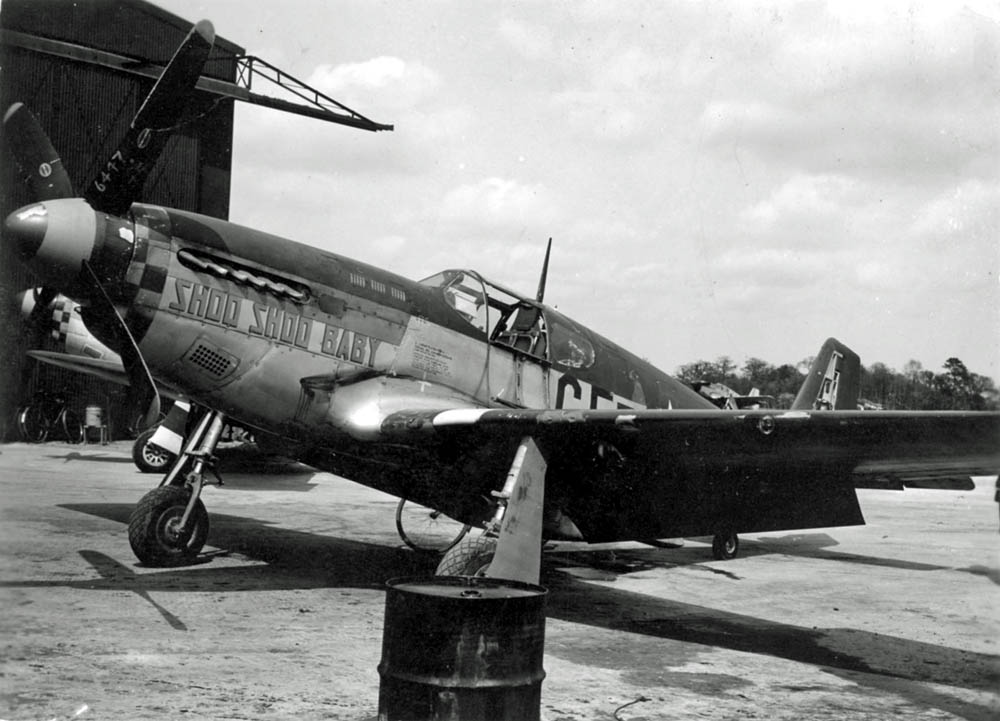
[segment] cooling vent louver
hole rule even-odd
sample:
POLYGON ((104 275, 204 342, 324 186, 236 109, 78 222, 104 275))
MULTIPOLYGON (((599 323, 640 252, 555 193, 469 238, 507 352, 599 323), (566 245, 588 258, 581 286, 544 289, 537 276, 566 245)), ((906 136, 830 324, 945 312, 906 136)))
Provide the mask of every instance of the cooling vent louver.
POLYGON ((311 295, 307 287, 290 279, 280 279, 276 276, 269 275, 261 271, 253 272, 226 259, 212 257, 185 249, 180 249, 177 256, 181 264, 198 272, 203 272, 241 284, 249 286, 261 292, 266 292, 283 299, 289 299, 297 303, 306 303, 311 295))
POLYGON ((238 361, 235 357, 228 353, 203 341, 198 341, 186 355, 186 360, 214 378, 220 379, 230 374, 234 369, 238 361))

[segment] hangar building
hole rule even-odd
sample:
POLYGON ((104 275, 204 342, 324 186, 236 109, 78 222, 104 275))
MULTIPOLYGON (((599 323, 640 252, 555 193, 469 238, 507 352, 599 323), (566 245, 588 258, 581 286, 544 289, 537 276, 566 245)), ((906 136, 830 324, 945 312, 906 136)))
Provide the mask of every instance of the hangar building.
MULTIPOLYGON (((110 0, 103 2, 4 0, 0 8, 0 107, 5 113, 12 103, 22 102, 30 108, 56 148, 78 192, 85 188, 112 154, 155 81, 193 24, 142 0, 110 0)), ((141 201, 228 219, 235 99, 368 130, 392 129, 372 122, 258 58, 246 56, 242 47, 217 36, 185 119, 176 129, 145 185, 141 201), (250 91, 252 78, 269 82, 289 99, 250 91)), ((17 440, 16 410, 38 391, 65 391, 71 405, 79 411, 92 403, 104 408, 112 437, 123 437, 129 424, 125 406, 125 387, 37 362, 24 355, 30 349, 51 350, 52 318, 32 325, 24 322, 16 298, 37 284, 4 242, 0 242, 0 320, 8 333, 0 348, 0 440, 17 440)), ((4 216, 33 200, 6 143, 0 140, 0 211, 4 216)))

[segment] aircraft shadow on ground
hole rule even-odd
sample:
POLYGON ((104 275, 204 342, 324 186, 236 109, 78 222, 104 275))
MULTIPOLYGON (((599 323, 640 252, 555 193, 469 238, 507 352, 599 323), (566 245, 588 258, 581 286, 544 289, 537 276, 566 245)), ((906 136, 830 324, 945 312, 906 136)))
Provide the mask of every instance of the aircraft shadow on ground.
MULTIPOLYGON (((988 718, 984 708, 910 682, 943 684, 980 691, 994 691, 999 657, 847 627, 818 628, 793 625, 586 582, 564 571, 565 562, 558 554, 545 557, 542 583, 549 588, 547 615, 554 619, 684 643, 776 657, 816 666, 859 685, 891 690, 965 718, 988 718)), ((404 549, 275 527, 255 519, 214 513, 209 543, 226 551, 203 554, 200 564, 180 568, 138 572, 103 553, 82 549, 79 554, 94 568, 98 578, 80 581, 4 583, 0 585, 46 585, 103 590, 132 590, 153 605, 174 629, 184 630, 184 623, 151 598, 149 592, 216 592, 355 587, 381 589, 390 577, 433 575, 436 559, 404 549), (213 566, 211 560, 220 553, 239 554, 265 565, 213 566)), ((624 554, 667 556, 671 561, 659 565, 697 564, 708 560, 706 547, 673 550, 629 549, 624 554)), ((133 506, 129 504, 64 504, 64 508, 127 524, 133 506)), ((827 543, 820 536, 802 545, 821 550, 827 543)), ((733 589, 720 580, 720 595, 733 589)), ((677 652, 664 648, 664 657, 677 657, 677 652)), ((850 610, 845 608, 845 622, 850 624, 850 610)), ((730 578, 739 580, 735 573, 725 572, 730 578)))
POLYGON ((288 468, 273 467, 268 471, 252 470, 248 469, 240 471, 226 467, 220 469, 223 480, 222 491, 233 490, 273 491, 290 492, 307 492, 320 485, 312 480, 317 471, 304 467, 298 467, 305 470, 299 471, 295 466, 288 468))
MULTIPOLYGON (((290 478, 298 476, 313 476, 318 472, 311 467, 285 457, 261 453, 253 447, 238 446, 217 449, 215 454, 217 471, 221 474, 250 474, 266 476, 276 475, 290 478)), ((118 451, 96 448, 80 447, 84 450, 69 450, 65 453, 47 454, 48 458, 70 462, 108 463, 129 465, 134 463, 130 455, 123 455, 118 451)), ((266 477, 259 480, 266 482, 266 477)), ((242 479, 246 485, 246 479, 242 479)))
MULTIPOLYGON (((585 544, 568 544, 557 549, 550 557, 564 560, 570 565, 581 559, 586 567, 593 569, 593 573, 574 571, 572 575, 593 580, 614 580, 606 574, 632 573, 651 569, 705 564, 713 560, 708 544, 712 540, 705 538, 706 543, 679 547, 653 541, 648 548, 628 548, 611 551, 588 548, 585 544)), ((929 571, 952 570, 951 566, 920 563, 899 559, 864 555, 835 550, 838 542, 826 533, 796 533, 782 536, 773 536, 756 539, 741 539, 739 558, 749 558, 779 554, 797 557, 824 559, 877 567, 894 568, 910 571, 929 571)), ((729 569, 716 565, 704 567, 706 571, 739 580, 734 563, 729 569)))
MULTIPOLYGON (((134 578, 148 590, 196 591, 214 589, 232 591, 286 590, 347 587, 382 588, 387 579, 400 576, 433 574, 437 558, 415 553, 405 548, 367 543, 283 528, 252 518, 215 513, 210 518, 209 545, 223 550, 203 552, 194 565, 137 574, 134 578), (211 562, 215 557, 238 555, 267 565, 213 567, 211 562)), ((63 508, 127 524, 134 506, 130 504, 113 503, 109 504, 61 504, 63 508)))
MULTIPOLYGON (((814 666, 864 687, 869 686, 912 696, 922 704, 932 705, 964 718, 989 719, 988 709, 908 682, 935 683, 982 691, 995 691, 997 656, 845 627, 823 628, 798 626, 590 583, 559 573, 549 573, 543 582, 549 589, 546 611, 549 618, 703 646, 771 656, 814 666)), ((689 656, 664 647, 664 659, 689 656)), ((850 611, 845 607, 845 621, 850 623, 850 611)))
MULTIPOLYGON (((223 481, 222 489, 265 491, 271 490, 282 491, 308 492, 317 486, 311 479, 319 472, 311 467, 285 457, 262 453, 253 446, 242 445, 233 447, 216 449, 216 471, 223 481)), ((209 480, 214 480, 210 473, 209 480)))
POLYGON ((56 460, 61 460, 65 463, 74 462, 93 462, 123 464, 133 464, 132 459, 109 451, 83 451, 69 451, 64 454, 49 454, 45 457, 56 460))
POLYGON ((233 447, 216 449, 215 455, 218 460, 218 467, 221 473, 254 473, 290 475, 311 475, 318 473, 316 469, 283 456, 262 453, 253 446, 242 445, 233 447))

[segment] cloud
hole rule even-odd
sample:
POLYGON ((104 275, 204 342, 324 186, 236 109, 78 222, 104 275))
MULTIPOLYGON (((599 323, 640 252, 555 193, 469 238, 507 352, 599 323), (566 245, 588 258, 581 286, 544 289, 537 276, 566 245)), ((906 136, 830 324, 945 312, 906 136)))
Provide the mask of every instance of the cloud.
POLYGON ((494 177, 489 177, 474 183, 460 185, 447 192, 436 212, 441 219, 450 223, 484 225, 499 227, 521 226, 527 223, 549 223, 554 211, 545 186, 538 184, 525 185, 513 180, 494 177))
POLYGON ((831 174, 811 175, 799 173, 792 176, 767 198, 743 210, 740 214, 741 219, 755 227, 761 232, 767 232, 780 223, 788 224, 794 217, 795 223, 811 227, 817 224, 825 224, 844 210, 845 203, 855 203, 862 198, 856 182, 849 177, 831 174))
POLYGON ((469 106, 444 103, 438 98, 441 82, 438 75, 421 63, 408 63, 399 58, 383 56, 365 62, 318 66, 310 75, 307 83, 366 117, 396 126, 393 131, 376 133, 320 123, 315 120, 255 107, 239 106, 236 139, 240 162, 269 173, 276 169, 294 169, 304 173, 368 174, 389 173, 417 174, 432 168, 437 161, 442 148, 468 131, 473 118, 469 106))
POLYGON ((418 106, 432 98, 441 83, 440 77, 431 69, 417 62, 408 62, 396 57, 382 56, 362 62, 336 65, 324 64, 317 66, 306 83, 350 105, 352 102, 369 103, 377 97, 381 106, 387 110, 405 111, 418 106))
POLYGON ((374 247, 375 252, 381 257, 386 258, 390 258, 398 255, 407 247, 408 241, 405 237, 398 235, 387 235, 376 238, 371 243, 374 247))
POLYGON ((576 84, 552 95, 550 106, 555 112, 564 116, 573 135, 584 140, 616 144, 624 142, 637 143, 654 141, 651 135, 661 133, 664 115, 669 115, 670 95, 663 91, 674 84, 667 79, 670 68, 669 61, 657 57, 634 44, 612 49, 598 48, 593 58, 583 67, 576 84))
POLYGON ((762 57, 749 60, 745 74, 754 80, 743 87, 728 82, 704 108, 699 122, 709 144, 758 154, 764 161, 821 172, 857 173, 872 176, 908 176, 908 182, 922 183, 941 173, 995 174, 995 165, 983 161, 1000 153, 994 122, 1000 109, 994 90, 1000 44, 1000 26, 968 13, 939 13, 920 7, 912 12, 864 13, 828 16, 818 32, 800 32, 794 27, 778 31, 777 42, 762 57))
POLYGON ((789 262, 804 252, 831 252, 837 249, 855 249, 861 253, 869 253, 890 238, 899 237, 898 225, 893 225, 890 216, 900 208, 897 194, 885 198, 887 190, 845 175, 796 173, 777 186, 764 198, 739 210, 736 214, 730 234, 737 246, 779 253, 784 262, 789 262), (795 255, 785 256, 786 251, 792 251, 795 255))
POLYGON ((907 265, 918 265, 923 269, 928 282, 940 289, 947 288, 952 292, 979 295, 982 305, 997 309, 1000 305, 1000 244, 1000 182, 987 183, 974 179, 942 193, 915 211, 912 222, 905 230, 907 252, 903 257, 907 265))
POLYGON ((547 299, 581 322, 668 367, 699 357, 757 355, 778 362, 795 361, 830 334, 841 335, 872 359, 899 363, 913 356, 936 366, 941 347, 980 369, 997 367, 1000 288, 997 278, 998 201, 1000 17, 995 2, 835 2, 582 2, 526 2, 479 7, 443 2, 427 8, 350 3, 336 9, 317 1, 306 11, 261 22, 234 4, 232 38, 259 38, 287 53, 276 62, 374 120, 396 123, 396 132, 372 134, 261 109, 237 109, 234 218, 391 268, 414 278, 448 267, 475 267, 503 283, 532 292, 537 282, 546 237, 555 237, 547 299))
POLYGON ((501 40, 524 58, 534 61, 552 58, 554 50, 552 33, 547 27, 529 24, 509 18, 505 18, 500 23, 497 33, 501 40))
POLYGON ((599 141, 614 141, 630 139, 643 127, 642 119, 636 110, 628 106, 627 102, 619 93, 605 90, 570 90, 558 94, 552 98, 552 105, 556 112, 562 114, 576 135, 599 141))
POLYGON ((917 195, 848 178, 799 174, 778 187, 768 197, 741 212, 744 232, 735 244, 712 257, 710 291, 722 323, 738 332, 742 325, 757 323, 762 308, 774 308, 772 319, 780 317, 784 335, 793 338, 843 334, 846 341, 866 339, 876 359, 900 363, 907 357, 934 359, 941 352, 971 357, 978 372, 994 372, 998 356, 994 329, 1000 326, 1000 249, 995 242, 1000 232, 1000 186, 974 179, 935 193, 917 195), (964 337, 972 331, 981 339, 973 353, 964 337), (887 346, 896 348, 897 358, 885 356, 887 346))
POLYGON ((950 242, 956 241, 977 244, 981 250, 992 250, 994 256, 1000 254, 1000 246, 996 245, 1000 229, 1000 182, 987 183, 974 178, 943 193, 919 209, 909 231, 918 237, 933 238, 950 242))

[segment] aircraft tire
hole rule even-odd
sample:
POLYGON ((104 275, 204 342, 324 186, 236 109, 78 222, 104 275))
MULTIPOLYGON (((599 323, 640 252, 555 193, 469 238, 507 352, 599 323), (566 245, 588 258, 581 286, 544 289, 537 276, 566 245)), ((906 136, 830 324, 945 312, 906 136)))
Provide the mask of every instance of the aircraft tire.
POLYGON ((191 563, 205 544, 209 529, 209 520, 207 512, 200 498, 196 502, 190 523, 194 525, 185 534, 178 534, 175 530, 185 511, 190 495, 189 489, 174 486, 163 486, 151 490, 139 501, 130 517, 128 530, 130 546, 138 559, 148 567, 172 567, 191 563))
POLYGON ((137 468, 144 473, 156 473, 165 472, 176 459, 174 454, 149 442, 157 428, 153 427, 142 432, 133 443, 132 452, 132 459, 137 468))
POLYGON ((482 576, 495 556, 497 545, 497 538, 483 535, 465 537, 456 545, 447 551, 436 569, 435 575, 442 576, 482 576))
POLYGON ((717 560, 731 560, 737 556, 739 549, 739 539, 737 534, 733 530, 729 529, 718 533, 713 537, 712 546, 712 551, 713 557, 717 560))

